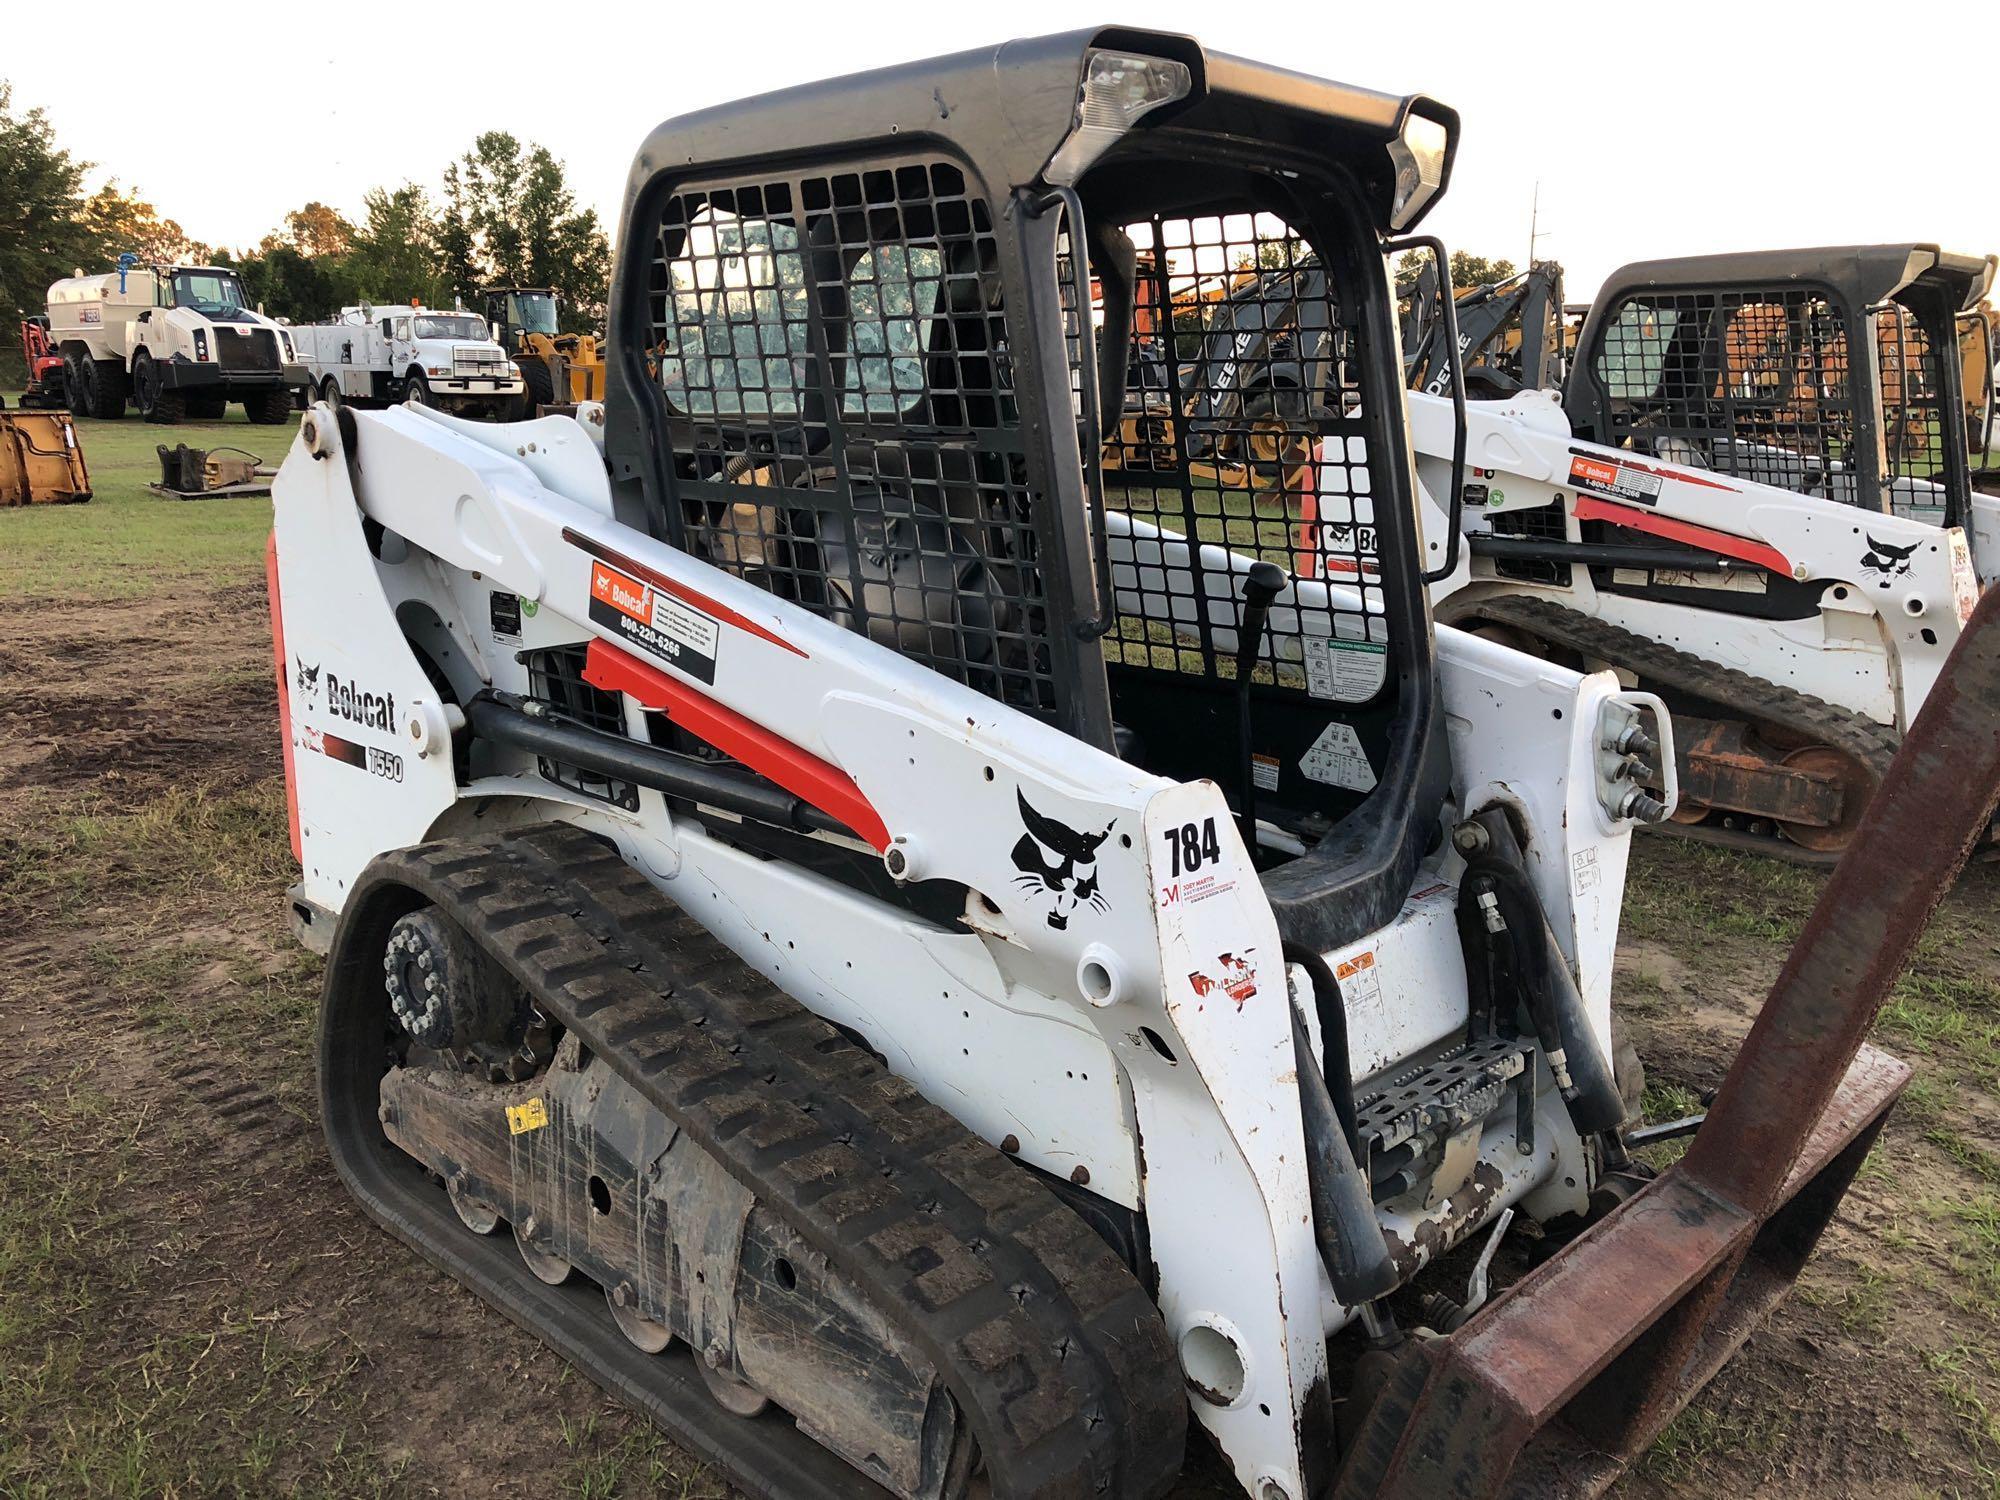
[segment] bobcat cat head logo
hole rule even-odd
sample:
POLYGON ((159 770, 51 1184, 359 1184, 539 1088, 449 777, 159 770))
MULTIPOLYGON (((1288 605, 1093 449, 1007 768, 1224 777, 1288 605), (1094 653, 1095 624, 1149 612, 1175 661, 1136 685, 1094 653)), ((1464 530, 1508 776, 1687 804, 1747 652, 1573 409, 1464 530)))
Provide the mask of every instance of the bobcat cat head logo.
POLYGON ((321 667, 317 665, 307 666, 302 658, 297 660, 296 680, 299 691, 310 701, 316 700, 318 691, 321 667))
POLYGON ((1866 538, 1868 549, 1860 563, 1862 570, 1893 576, 1907 574, 1911 568, 1911 556, 1921 543, 1913 543, 1908 546, 1898 547, 1883 543, 1869 534, 1866 538))
POLYGON ((1027 893, 1051 898, 1046 915, 1048 927, 1065 931, 1076 908, 1085 903, 1100 912, 1109 908, 1100 892, 1096 852, 1112 831, 1113 824, 1096 834, 1076 830, 1035 810, 1017 788, 1017 806, 1026 831, 1013 849, 1012 859, 1020 873, 1013 880, 1027 893))

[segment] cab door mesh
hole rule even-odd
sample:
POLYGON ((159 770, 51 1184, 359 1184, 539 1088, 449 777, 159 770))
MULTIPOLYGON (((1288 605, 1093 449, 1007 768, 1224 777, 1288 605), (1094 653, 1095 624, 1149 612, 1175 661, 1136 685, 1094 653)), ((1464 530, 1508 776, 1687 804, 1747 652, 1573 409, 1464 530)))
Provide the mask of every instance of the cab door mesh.
POLYGON ((1241 575, 1256 560, 1267 560, 1296 575, 1293 589, 1271 614, 1255 678, 1287 695, 1333 702, 1367 701, 1384 681, 1388 641, 1374 505, 1370 427, 1357 355, 1360 332, 1316 254, 1289 225, 1268 212, 1206 218, 1158 219, 1127 229, 1139 248, 1139 272, 1125 407, 1103 455, 1117 619, 1106 656, 1128 670, 1233 681, 1241 575))
POLYGON ((684 186, 665 203, 651 270, 648 370, 669 407, 676 540, 711 562, 1008 704, 1046 717, 1058 707, 1042 566, 1049 536, 1042 497, 1031 487, 1009 367, 1007 322, 991 206, 961 166, 946 159, 915 157, 843 170, 684 186))
POLYGON ((1375 508, 1401 492, 1382 433, 1402 390, 1390 349, 1368 347, 1360 297, 1342 297, 1346 278, 1382 273, 1379 258, 1328 261, 1283 217, 1249 208, 1234 214, 1157 218, 1125 228, 1139 255, 1127 397, 1103 453, 1104 530, 1116 610, 1104 647, 1114 716, 1149 769, 1181 779, 1212 777, 1239 798, 1246 774, 1255 778, 1260 814, 1310 843, 1373 792, 1398 753, 1407 639, 1391 631, 1419 591, 1409 519, 1375 508), (1236 711, 1239 634, 1249 569, 1262 560, 1286 574, 1252 662, 1250 736, 1244 745, 1236 711))
POLYGON ((1851 499, 1841 493, 1840 468, 1853 460, 1856 410, 1847 329, 1839 310, 1824 294, 1804 285, 1649 293, 1626 297, 1610 310, 1590 367, 1611 413, 1605 441, 1678 462, 1810 494, 1851 499))

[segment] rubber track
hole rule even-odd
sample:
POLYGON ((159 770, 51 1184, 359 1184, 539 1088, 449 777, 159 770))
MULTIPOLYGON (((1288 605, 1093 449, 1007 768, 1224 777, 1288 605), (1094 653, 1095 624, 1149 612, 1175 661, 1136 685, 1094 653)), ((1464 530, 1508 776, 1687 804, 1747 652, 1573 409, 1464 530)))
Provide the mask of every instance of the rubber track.
POLYGON ((1180 1468, 1187 1416, 1179 1366, 1158 1309, 1107 1245, 1051 1193, 725 948, 598 838, 563 824, 489 842, 432 844, 379 857, 356 885, 355 898, 380 881, 411 887, 435 900, 517 976, 548 1015, 559 1020, 777 1213, 935 1361, 978 1439, 996 1495, 1144 1498, 1163 1494, 1180 1468))
MULTIPOLYGON (((1900 732, 1819 698, 1710 661, 1544 599, 1509 595, 1483 600, 1471 607, 1459 625, 1475 618, 1512 626, 1636 673, 1642 686, 1678 689, 1719 704, 1755 724, 1771 725, 1847 753, 1881 779, 1901 742, 1900 732)), ((1831 863, 1836 857, 1773 837, 1758 844, 1807 863, 1831 863)), ((1677 826, 1670 830, 1689 837, 1704 837, 1699 826, 1677 826)))

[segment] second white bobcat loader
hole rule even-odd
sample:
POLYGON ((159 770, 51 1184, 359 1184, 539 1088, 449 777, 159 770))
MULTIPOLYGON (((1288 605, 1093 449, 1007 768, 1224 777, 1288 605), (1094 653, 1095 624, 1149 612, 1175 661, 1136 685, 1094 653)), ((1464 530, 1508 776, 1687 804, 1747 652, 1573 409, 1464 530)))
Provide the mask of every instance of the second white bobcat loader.
MULTIPOLYGON (((1671 827, 1693 836, 1816 863, 1838 858, 2000 556, 1999 503, 1970 489, 1965 453, 1969 405, 1948 352, 1993 275, 1993 263, 1918 244, 1772 252, 1637 263, 1614 272, 1592 308, 1563 392, 1535 389, 1468 403, 1462 420, 1440 396, 1412 392, 1411 427, 1423 480, 1437 617, 1572 665, 1613 668, 1629 684, 1658 691, 1677 715, 1681 794, 1671 827), (1457 486, 1463 504, 1448 515, 1439 501, 1457 486)), ((1337 579, 1350 528, 1333 522, 1331 556, 1315 556, 1318 526, 1303 527, 1297 568, 1337 579)), ((1271 326, 1305 326, 1289 308, 1271 326)))
MULTIPOLYGON (((1681 787, 1673 822, 1683 833, 1810 862, 1832 861, 1848 846, 1899 742, 1927 699, 1981 592, 1964 530, 1859 508, 1747 478, 1579 440, 1554 391, 1465 405, 1462 556, 1433 590, 1438 617, 1586 669, 1612 667, 1626 682, 1662 694, 1674 711, 1681 787)), ((1427 498, 1450 495, 1455 420, 1450 401, 1411 393, 1411 428, 1427 498)), ((1428 543, 1437 552, 1456 543, 1454 523, 1435 502, 1426 504, 1428 543)))
MULTIPOLYGON (((1213 53, 1174 35, 1099 29, 941 58, 717 108, 660 126, 632 167, 612 293, 606 404, 501 426, 418 409, 310 411, 277 482, 270 576, 303 936, 330 951, 320 1026, 321 1105, 337 1169, 375 1218, 759 1496, 1156 1498, 1175 1483, 1192 1417, 1254 1500, 1495 1495, 1553 1471, 1578 1496, 1603 1488, 1791 1284, 1907 1076, 1859 1039, 1997 775, 1960 715, 1930 737, 1961 755, 1908 842, 1870 868, 1869 953, 1834 934, 1772 1002, 1687 1160, 1650 1181, 1621 1142, 1639 1075, 1614 1042, 1609 981, 1631 824, 1672 806, 1644 792, 1672 737, 1643 696, 1431 622, 1385 252, 1443 190, 1457 117, 1427 97, 1391 98, 1213 53), (1189 272, 1314 250, 1343 352, 1315 436, 1340 454, 1339 506, 1374 539, 1343 584, 1286 576, 1298 509, 1181 457, 1141 487, 1107 488, 1095 454, 1121 411, 1140 241, 1189 272), (1568 1246, 1483 1308, 1509 1222, 1568 1246), (1082 337, 1093 275, 1108 309, 1098 338, 1082 337)), ((1996 663, 1977 660, 1971 704, 1990 705, 1996 663)))

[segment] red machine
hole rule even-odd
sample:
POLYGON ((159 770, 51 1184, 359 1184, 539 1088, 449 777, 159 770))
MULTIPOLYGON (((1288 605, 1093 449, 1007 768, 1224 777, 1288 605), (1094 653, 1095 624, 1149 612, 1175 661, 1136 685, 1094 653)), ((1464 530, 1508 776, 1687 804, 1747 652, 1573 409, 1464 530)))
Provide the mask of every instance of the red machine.
POLYGON ((36 315, 24 319, 19 327, 28 380, 20 405, 25 408, 60 409, 70 407, 64 380, 64 360, 50 343, 48 318, 36 315))

